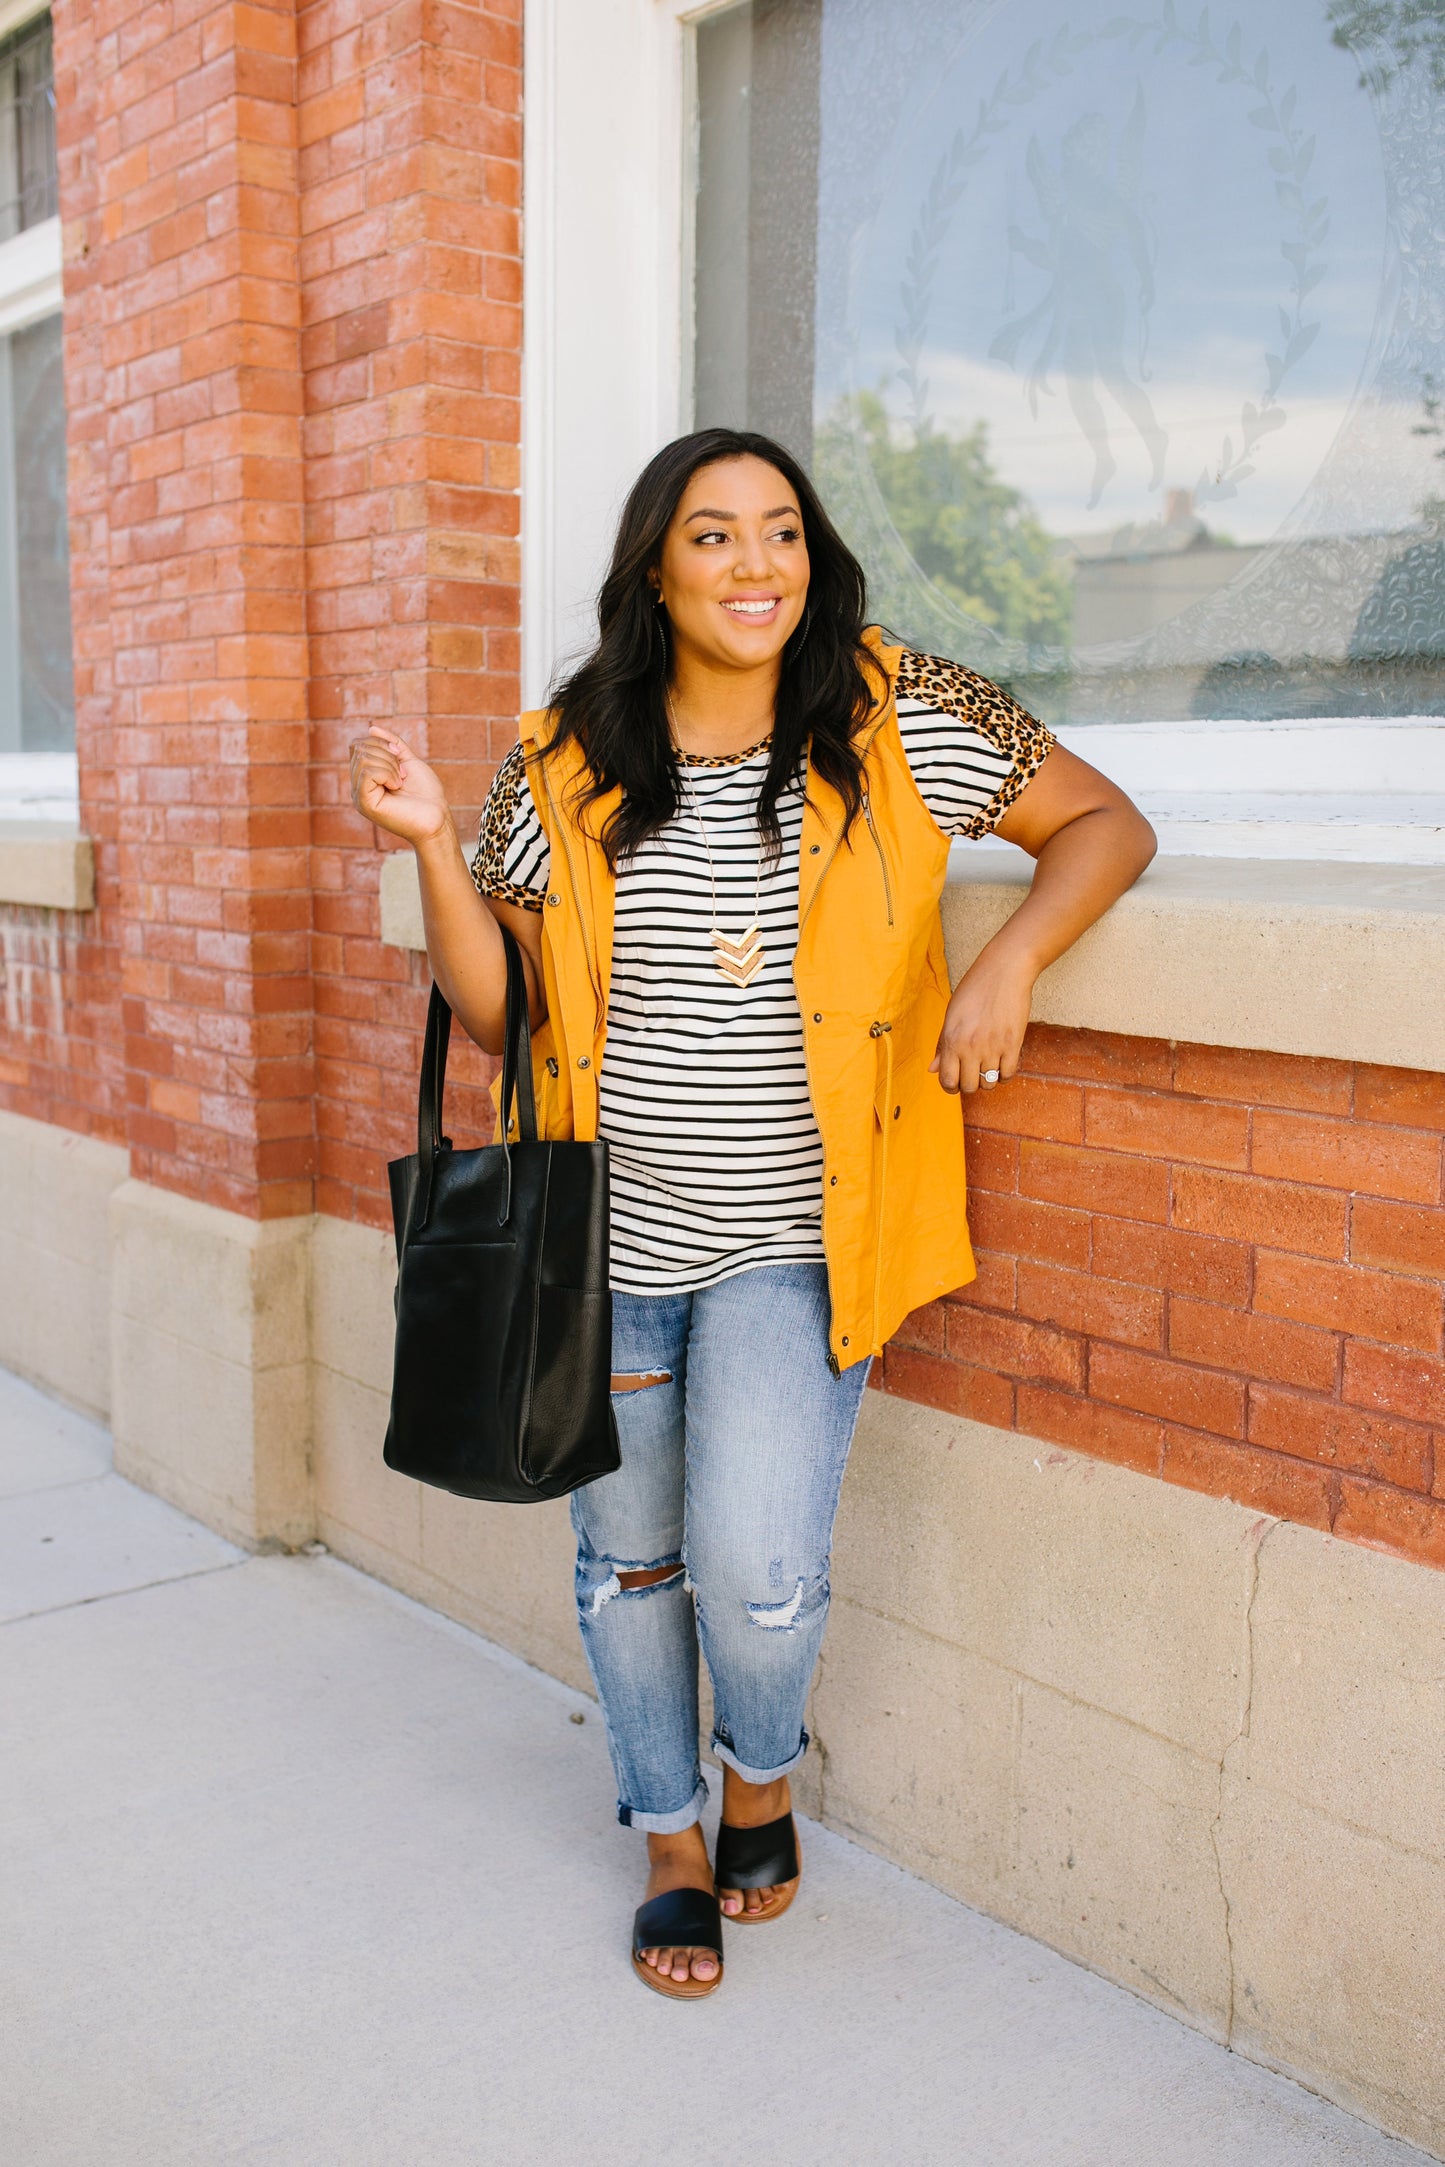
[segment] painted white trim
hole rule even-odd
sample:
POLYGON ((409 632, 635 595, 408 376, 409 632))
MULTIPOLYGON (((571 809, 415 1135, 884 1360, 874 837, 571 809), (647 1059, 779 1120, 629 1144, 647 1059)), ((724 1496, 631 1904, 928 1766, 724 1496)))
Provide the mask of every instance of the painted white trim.
POLYGON ((75 822, 79 817, 78 762, 75 752, 0 752, 0 821, 34 820, 75 822))
POLYGON ((557 190, 552 184, 556 124, 557 12, 555 0, 527 0, 524 25, 524 103, 522 244, 524 345, 522 378, 521 611, 522 700, 525 709, 540 703, 551 671, 557 621, 555 546, 555 427, 557 399, 555 279, 557 270, 556 228, 557 190))
MULTIPOLYGON (((628 486, 652 451, 690 423, 690 238, 692 24, 737 0, 526 0, 522 618, 524 701, 538 705, 555 670, 584 646, 615 520, 628 486)), ((1077 726, 1063 740, 1161 815, 1175 850, 1291 857, 1330 855, 1438 862, 1437 804, 1445 786, 1445 722, 1438 718, 1348 718, 1299 722, 1198 722, 1077 726), (1350 836, 1350 801, 1363 792, 1372 800, 1350 836), (1241 801, 1224 812, 1219 792, 1241 801)))
POLYGON ((59 311, 63 301, 61 222, 58 214, 22 231, 0 245, 0 333, 8 333, 59 311))
POLYGON ((0 39, 7 38, 31 21, 49 13, 49 0, 0 0, 0 39))
POLYGON ((556 666, 582 647, 613 526, 627 487, 649 455, 677 431, 681 396, 682 127, 685 33, 672 0, 526 0, 526 73, 523 427, 523 690, 528 705, 539 701, 556 666))

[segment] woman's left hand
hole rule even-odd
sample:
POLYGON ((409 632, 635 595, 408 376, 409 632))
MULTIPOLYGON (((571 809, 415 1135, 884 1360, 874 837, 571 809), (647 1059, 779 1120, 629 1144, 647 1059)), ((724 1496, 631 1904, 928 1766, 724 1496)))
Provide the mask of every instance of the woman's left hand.
POLYGON ((1036 980, 1136 880, 1156 849, 1153 829, 1117 786, 1064 747, 1054 746, 1031 781, 997 823, 994 833, 1035 858, 1035 873, 1026 899, 978 954, 952 994, 932 1067, 946 1091, 970 1093, 1016 1074, 1036 980))
POLYGON ((992 957, 985 951, 960 981, 951 998, 932 1066, 946 1092, 969 1094, 1015 1075, 1029 1019, 1034 973, 1015 958, 992 957), (993 1081, 982 1081, 996 1071, 993 1081))

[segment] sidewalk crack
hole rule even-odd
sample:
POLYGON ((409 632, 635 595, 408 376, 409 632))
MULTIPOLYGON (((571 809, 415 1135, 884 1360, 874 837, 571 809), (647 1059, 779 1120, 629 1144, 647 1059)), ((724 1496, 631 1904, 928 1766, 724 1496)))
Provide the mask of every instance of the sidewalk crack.
POLYGON ((158 1576, 154 1579, 78 1597, 0 1619, 0 1630, 26 1622, 105 1602, 118 1600, 157 1588, 183 1584, 196 1579, 234 1570, 254 1560, 249 1552, 237 1558, 179 1573, 158 1576))

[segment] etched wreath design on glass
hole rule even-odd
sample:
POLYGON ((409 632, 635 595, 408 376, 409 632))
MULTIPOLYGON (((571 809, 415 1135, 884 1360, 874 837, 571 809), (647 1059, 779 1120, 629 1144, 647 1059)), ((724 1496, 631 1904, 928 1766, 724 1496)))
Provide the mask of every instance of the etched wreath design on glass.
MULTIPOLYGON (((974 169, 1013 122, 1014 113, 1073 70, 1073 60, 1098 44, 1113 42, 1135 54, 1149 42, 1155 56, 1176 53, 1192 67, 1215 69, 1218 84, 1240 87, 1256 100, 1247 118, 1267 136, 1276 197, 1291 229, 1279 250, 1288 268, 1277 345, 1263 354, 1263 391, 1242 404, 1238 430, 1225 435, 1214 467, 1203 468, 1194 491, 1195 504, 1231 498, 1255 471, 1256 446, 1287 423, 1280 388, 1315 340, 1321 324, 1306 319, 1306 301, 1326 270, 1317 253, 1329 231, 1328 198, 1308 193, 1316 140, 1296 120, 1297 90, 1274 91, 1267 47, 1245 59, 1245 27, 1236 20, 1216 44, 1207 10, 1187 29, 1168 0, 1156 18, 1115 17, 1096 31, 1061 26, 1052 39, 1035 41, 1016 70, 1006 70, 980 104, 972 127, 960 128, 934 169, 911 234, 900 291, 901 319, 895 336, 910 425, 919 438, 929 430, 929 386, 921 367, 940 255, 974 169)), ((1096 505, 1115 468, 1093 386, 1097 378, 1122 408, 1151 456, 1151 488, 1160 484, 1167 441, 1145 387, 1148 314, 1153 302, 1153 253, 1138 196, 1145 113, 1141 86, 1117 140, 1102 115, 1084 115, 1063 138, 1056 166, 1032 143, 1027 171, 1047 232, 1042 240, 1011 227, 1010 247, 1050 274, 1051 286, 1036 307, 1003 326, 989 352, 1018 369, 1023 350, 1033 344, 1027 385, 1034 410, 1049 367, 1057 361, 1068 372, 1071 404, 1096 457, 1090 505, 1096 505), (1140 337, 1134 374, 1123 356, 1124 302, 1109 260, 1122 246, 1139 279, 1140 337)))

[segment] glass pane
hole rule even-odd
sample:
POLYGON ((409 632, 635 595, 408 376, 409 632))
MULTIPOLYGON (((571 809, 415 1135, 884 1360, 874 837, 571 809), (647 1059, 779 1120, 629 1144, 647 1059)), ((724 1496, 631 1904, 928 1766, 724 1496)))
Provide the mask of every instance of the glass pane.
POLYGON ((696 238, 695 403, 699 417, 720 425, 761 428, 810 461, 813 441, 816 214, 818 187, 818 88, 822 0, 758 0, 705 20, 698 29, 698 185, 696 238))
POLYGON ((66 490, 65 410, 61 350, 61 317, 57 314, 10 336, 10 360, 21 749, 29 751, 67 750, 75 743, 66 490))
POLYGON ((54 109, 52 23, 47 13, 0 43, 0 240, 56 214, 59 204, 54 109))
POLYGON ((807 398, 814 472, 869 571, 876 614, 902 635, 1001 677, 1051 721, 1445 712, 1445 12, 1395 0, 1258 0, 1248 10, 1027 0, 755 0, 699 28, 696 419, 743 420, 805 446, 795 415, 807 398))

